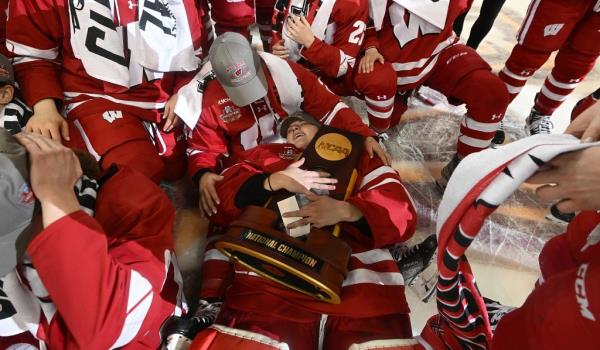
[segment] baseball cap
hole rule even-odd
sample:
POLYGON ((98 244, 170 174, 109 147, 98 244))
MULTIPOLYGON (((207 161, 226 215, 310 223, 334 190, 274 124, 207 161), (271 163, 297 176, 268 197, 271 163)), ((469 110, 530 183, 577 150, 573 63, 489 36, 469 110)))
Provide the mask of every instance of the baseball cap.
POLYGON ((4 276, 14 268, 26 249, 29 239, 24 234, 31 222, 34 213, 35 203, 35 198, 30 188, 27 180, 29 176, 26 150, 19 144, 15 138, 4 129, 0 127, 0 276, 4 276))
POLYGON ((322 124, 321 123, 308 114, 303 112, 299 112, 295 114, 286 118, 282 123, 280 129, 280 133, 281 137, 286 138, 288 129, 292 123, 299 121, 304 121, 311 124, 321 128, 322 124))
POLYGON ((215 39, 209 51, 209 59, 216 77, 233 103, 238 106, 245 106, 263 97, 267 94, 267 84, 265 76, 259 56, 251 47, 247 39, 242 34, 231 32, 226 32, 215 39))
POLYGON ((14 73, 12 65, 9 60, 6 56, 0 54, 0 83, 5 83, 9 84, 14 85, 15 81, 14 77, 14 73))

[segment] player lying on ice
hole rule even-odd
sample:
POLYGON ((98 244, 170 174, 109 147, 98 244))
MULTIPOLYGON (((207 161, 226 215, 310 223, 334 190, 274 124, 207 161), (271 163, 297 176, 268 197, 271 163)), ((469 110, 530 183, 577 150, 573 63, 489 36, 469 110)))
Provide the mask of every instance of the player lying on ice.
MULTIPOLYGON (((210 235, 203 268, 200 308, 196 314, 197 329, 210 326, 216 315, 216 325, 197 334, 192 349, 229 349, 233 347, 247 349, 277 348, 304 349, 317 349, 321 343, 325 349, 348 349, 354 344, 400 338, 410 338, 412 334, 402 275, 387 246, 409 239, 415 230, 416 213, 396 171, 376 157, 372 158, 363 150, 357 165, 358 176, 354 190, 346 201, 339 201, 327 196, 313 194, 309 189, 331 189, 333 180, 299 168, 303 161, 298 157, 319 130, 320 124, 311 117, 303 114, 290 117, 283 123, 280 132, 287 140, 288 144, 261 145, 244 153, 241 161, 222 172, 224 179, 217 184, 217 190, 221 199, 217 213, 210 218, 215 225, 226 225, 239 216, 243 209, 250 205, 263 206, 276 191, 283 189, 306 195, 310 202, 298 211, 284 214, 302 218, 287 227, 309 223, 316 228, 341 223, 341 238, 351 247, 352 253, 348 266, 348 273, 343 283, 340 304, 326 303, 261 277, 237 264, 232 264, 228 258, 215 248, 214 242, 221 237, 216 230, 210 235)), ((169 330, 174 333, 187 331, 181 329, 169 330)))

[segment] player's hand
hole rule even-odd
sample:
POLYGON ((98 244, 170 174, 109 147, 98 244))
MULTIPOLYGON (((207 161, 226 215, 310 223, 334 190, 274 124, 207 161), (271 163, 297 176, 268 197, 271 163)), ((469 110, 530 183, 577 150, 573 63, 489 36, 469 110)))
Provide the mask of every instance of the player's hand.
POLYGON ((282 40, 274 44, 272 48, 272 53, 277 56, 281 58, 286 59, 289 57, 289 50, 285 48, 284 44, 285 40, 282 39, 282 40))
POLYGON ((70 140, 69 134, 69 130, 67 122, 60 114, 57 109, 53 99, 44 99, 37 102, 33 107, 33 114, 27 123, 25 129, 25 131, 42 135, 52 139, 57 142, 61 142, 61 137, 66 140, 70 140))
POLYGON ((74 192, 75 183, 82 175, 82 170, 78 159, 71 149, 65 147, 61 144, 41 135, 25 132, 16 135, 17 140, 25 147, 29 155, 30 167, 29 179, 31 187, 37 199, 41 202, 44 227, 46 227, 63 216, 79 210, 79 204, 74 192))
POLYGON ((384 62, 384 58, 379 52, 377 48, 371 47, 366 50, 364 55, 361 59, 359 65, 359 73, 369 73, 373 71, 375 62, 380 62, 382 65, 384 62))
POLYGON ((367 137, 365 140, 365 149, 370 157, 373 158, 374 153, 382 160, 385 165, 390 166, 391 164, 391 157, 381 146, 378 141, 371 137, 367 137))
POLYGON ((300 209, 300 210, 288 212, 283 214, 284 217, 302 217, 302 218, 288 225, 287 228, 290 229, 310 224, 319 228, 336 224, 343 221, 352 222, 359 220, 362 216, 360 210, 347 202, 334 199, 328 196, 320 196, 310 192, 307 197, 311 202, 300 209))
POLYGON ((527 182, 534 184, 544 184, 536 189, 536 194, 543 200, 547 201, 558 202, 557 207, 560 211, 568 213, 584 210, 600 210, 600 147, 593 147, 586 149, 567 153, 556 157, 546 164, 545 170, 542 170, 533 175, 527 182))
POLYGON ((199 183, 199 196, 200 194, 199 207, 202 214, 207 217, 217 213, 216 205, 221 204, 216 190, 216 183, 222 180, 223 176, 210 172, 205 172, 201 177, 199 183))
POLYGON ((584 111, 569 125, 565 132, 565 133, 574 135, 579 138, 585 143, 594 142, 600 140, 600 100, 584 111))
POLYGON ((270 179, 266 179, 264 188, 270 190, 269 185, 269 180, 273 190, 285 189, 291 192, 309 194, 311 189, 334 190, 337 179, 328 177, 328 174, 320 173, 316 171, 308 171, 299 168, 304 163, 305 159, 303 158, 291 164, 285 169, 270 175, 270 179))
POLYGON ((294 41, 308 49, 312 44, 314 42, 315 38, 310 25, 304 16, 288 15, 286 23, 287 35, 294 41))
POLYGON ((179 95, 175 94, 170 97, 165 106, 162 119, 167 121, 164 122, 163 131, 168 132, 172 130, 177 123, 179 119, 175 112, 175 108, 177 101, 179 95))

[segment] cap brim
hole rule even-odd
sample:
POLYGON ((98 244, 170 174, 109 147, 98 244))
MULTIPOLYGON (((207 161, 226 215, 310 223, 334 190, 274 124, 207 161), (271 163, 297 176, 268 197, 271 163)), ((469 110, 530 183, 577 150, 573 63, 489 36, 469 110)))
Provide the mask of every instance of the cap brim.
POLYGON ((21 249, 18 248, 17 240, 18 240, 20 235, 26 230, 30 223, 25 223, 19 227, 11 233, 3 235, 0 239, 0 277, 4 276, 16 267, 18 261, 22 256, 25 250, 26 246, 21 249))
POLYGON ((262 98, 267 95, 267 86, 268 86, 264 72, 261 64, 255 77, 242 86, 230 87, 223 84, 222 85, 228 96, 235 105, 239 107, 245 106, 262 98))

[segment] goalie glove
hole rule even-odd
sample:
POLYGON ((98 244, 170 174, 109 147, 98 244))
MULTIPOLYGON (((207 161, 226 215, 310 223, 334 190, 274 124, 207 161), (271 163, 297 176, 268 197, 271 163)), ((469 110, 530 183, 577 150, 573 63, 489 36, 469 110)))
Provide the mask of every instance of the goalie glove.
POLYGON ((171 316, 163 322, 160 331, 162 345, 161 350, 184 350, 188 349, 196 334, 212 325, 214 323, 222 305, 221 301, 216 299, 210 300, 206 300, 200 299, 198 309, 192 317, 187 317, 171 316))

